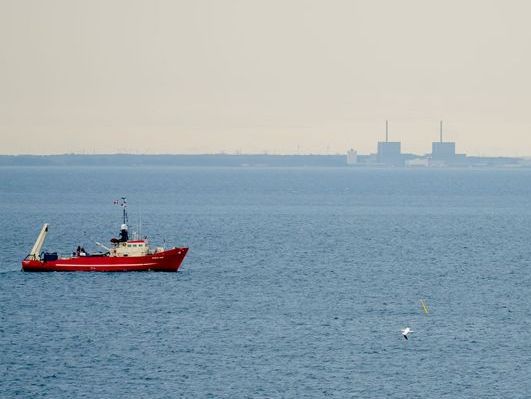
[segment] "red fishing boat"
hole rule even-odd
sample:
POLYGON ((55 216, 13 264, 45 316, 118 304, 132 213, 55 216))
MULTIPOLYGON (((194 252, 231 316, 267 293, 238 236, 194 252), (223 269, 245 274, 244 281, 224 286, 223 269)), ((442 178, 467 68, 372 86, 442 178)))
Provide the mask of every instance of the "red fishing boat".
POLYGON ((123 208, 123 220, 119 238, 112 238, 110 248, 99 243, 95 243, 105 249, 103 253, 90 254, 79 246, 70 257, 60 257, 55 253, 41 252, 49 228, 48 224, 44 224, 30 253, 22 262, 22 270, 31 272, 72 271, 124 272, 129 271, 154 271, 177 272, 188 250, 186 247, 166 249, 162 247, 150 248, 147 239, 129 239, 127 220, 127 203, 124 196, 119 203, 123 208))

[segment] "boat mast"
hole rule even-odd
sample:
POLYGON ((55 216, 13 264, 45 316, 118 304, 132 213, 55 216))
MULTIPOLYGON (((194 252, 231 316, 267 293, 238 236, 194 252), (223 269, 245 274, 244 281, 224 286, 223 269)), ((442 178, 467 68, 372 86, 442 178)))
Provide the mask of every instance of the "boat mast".
POLYGON ((121 197, 121 205, 123 209, 123 224, 126 224, 126 226, 128 222, 127 209, 127 201, 126 197, 121 197))

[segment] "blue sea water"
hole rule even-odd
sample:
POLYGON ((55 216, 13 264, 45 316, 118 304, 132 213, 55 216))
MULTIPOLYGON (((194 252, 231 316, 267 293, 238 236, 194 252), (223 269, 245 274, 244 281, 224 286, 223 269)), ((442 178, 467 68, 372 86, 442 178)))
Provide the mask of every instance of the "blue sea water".
POLYGON ((531 396, 531 170, 428 170, 313 168, 120 168, 0 167, 0 398, 523 398, 531 396), (127 194, 131 225, 140 226, 154 244, 191 247, 179 273, 22 273, 19 262, 29 251, 43 222, 51 223, 45 249, 68 254, 79 244, 92 251, 118 233, 121 211, 112 200, 127 194), (407 326, 415 331, 406 342, 399 330, 407 326), (423 298, 431 309, 426 316, 419 305, 423 298))

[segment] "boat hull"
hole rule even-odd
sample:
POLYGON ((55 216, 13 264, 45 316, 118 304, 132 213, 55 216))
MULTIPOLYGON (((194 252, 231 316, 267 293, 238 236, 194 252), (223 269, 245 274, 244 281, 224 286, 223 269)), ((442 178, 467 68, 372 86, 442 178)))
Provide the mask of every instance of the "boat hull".
POLYGON ((87 272, 116 272, 139 271, 153 271, 176 272, 179 268, 189 248, 174 248, 159 253, 143 256, 130 257, 104 256, 84 256, 46 261, 27 259, 22 261, 22 270, 30 272, 72 272, 76 271, 87 272))

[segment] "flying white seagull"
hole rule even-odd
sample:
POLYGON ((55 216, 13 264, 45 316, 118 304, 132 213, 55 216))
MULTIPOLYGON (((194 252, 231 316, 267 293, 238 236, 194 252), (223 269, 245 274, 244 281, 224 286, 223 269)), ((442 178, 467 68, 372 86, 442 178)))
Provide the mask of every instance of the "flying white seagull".
POLYGON ((407 341, 408 339, 407 335, 410 333, 415 332, 408 327, 405 327, 407 328, 401 330, 401 332, 403 336, 407 341))

